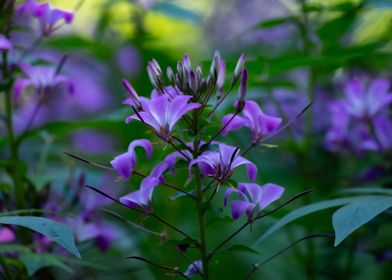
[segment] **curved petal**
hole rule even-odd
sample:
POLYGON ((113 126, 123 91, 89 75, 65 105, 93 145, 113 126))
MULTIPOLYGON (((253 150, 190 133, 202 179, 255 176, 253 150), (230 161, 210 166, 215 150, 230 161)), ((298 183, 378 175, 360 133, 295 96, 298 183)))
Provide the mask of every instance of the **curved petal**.
POLYGON ((15 101, 19 99, 24 91, 26 90, 26 88, 32 85, 30 80, 28 79, 19 79, 15 81, 12 91, 12 94, 13 98, 15 101))
POLYGON ((2 34, 0 34, 0 51, 8 50, 12 48, 13 47, 10 41, 2 34))
POLYGON ((239 183, 238 186, 238 190, 249 195, 250 199, 253 203, 257 203, 261 200, 262 196, 263 193, 262 188, 260 185, 253 183, 239 183))
POLYGON ((131 153, 133 153, 136 147, 142 147, 146 152, 147 159, 150 159, 152 154, 153 147, 151 142, 149 140, 145 139, 139 139, 131 142, 128 148, 128 152, 131 153))
POLYGON ((246 211, 251 211, 256 206, 251 203, 247 201, 233 200, 231 206, 231 211, 233 219, 235 220, 242 216, 246 211))
POLYGON ((256 179, 257 173, 257 166, 253 163, 246 159, 240 156, 239 156, 237 157, 236 157, 232 164, 232 169, 233 169, 241 165, 245 165, 247 170, 248 178, 252 181, 254 181, 256 179))
POLYGON ((135 208, 140 205, 141 205, 140 200, 140 190, 138 190, 126 195, 119 198, 119 201, 123 204, 131 208, 135 208))
POLYGON ((245 125, 246 122, 245 119, 239 116, 235 116, 233 119, 234 114, 229 114, 225 116, 224 116, 222 120, 222 127, 226 127, 222 130, 221 134, 224 136, 230 131, 238 130, 240 128, 245 125), (227 123, 230 121, 230 122, 228 125, 227 123))
POLYGON ((233 188, 228 188, 226 192, 225 191, 224 200, 224 206, 227 206, 227 202, 229 198, 233 192, 235 192, 237 191, 233 188))
POLYGON ((260 211, 273 202, 281 197, 284 191, 284 188, 278 185, 270 183, 267 183, 261 187, 262 191, 262 195, 260 201, 258 201, 260 211))
POLYGON ((124 178, 127 179, 130 177, 135 166, 135 164, 136 160, 134 152, 133 154, 128 152, 126 152, 115 157, 110 163, 117 173, 124 178))

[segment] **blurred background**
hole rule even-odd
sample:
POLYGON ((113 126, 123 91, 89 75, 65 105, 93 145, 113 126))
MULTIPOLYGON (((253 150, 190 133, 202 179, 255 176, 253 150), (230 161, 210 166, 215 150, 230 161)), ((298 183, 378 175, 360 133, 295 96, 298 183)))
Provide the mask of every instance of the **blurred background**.
MULTIPOLYGON (((43 268, 35 276, 44 279, 48 272, 56 279, 174 279, 174 276, 137 261, 124 259, 130 255, 141 255, 185 270, 187 266, 183 256, 173 247, 175 234, 135 214, 105 202, 96 194, 80 187, 86 184, 98 187, 116 196, 135 190, 139 182, 137 178, 124 182, 108 171, 88 166, 64 155, 64 150, 107 165, 114 156, 124 152, 132 140, 145 137, 153 139, 140 123, 125 124, 125 118, 133 112, 121 103, 128 96, 120 81, 128 79, 140 95, 148 96, 152 89, 146 70, 147 61, 156 58, 164 70, 169 66, 174 67, 186 52, 194 65, 200 64, 207 72, 215 50, 219 50, 227 63, 228 72, 233 71, 239 55, 245 53, 249 76, 247 98, 257 101, 266 113, 281 117, 286 122, 294 118, 313 100, 313 105, 300 119, 268 142, 277 146, 256 148, 247 158, 259 166, 258 183, 274 182, 286 188, 286 198, 309 188, 316 189, 312 194, 254 225, 235 239, 239 243, 251 244, 261 236, 269 226, 295 208, 339 196, 340 191, 359 186, 376 186, 391 187, 391 145, 383 150, 368 149, 361 146, 363 139, 359 137, 344 145, 331 141, 327 136, 333 126, 334 116, 329 105, 344 96, 347 83, 352 79, 360 79, 367 88, 375 79, 392 80, 392 2, 387 0, 241 0, 172 0, 66 0, 52 0, 52 6, 75 12, 74 22, 63 27, 41 43, 27 59, 32 62, 43 61, 57 65, 63 56, 68 55, 61 72, 73 83, 72 95, 64 88, 52 94, 40 108, 28 132, 24 131, 37 102, 32 95, 18 101, 14 116, 14 129, 24 137, 20 156, 29 164, 28 177, 42 198, 36 205, 59 201, 64 205, 82 191, 79 205, 61 209, 70 220, 83 211, 94 211, 109 243, 103 250, 92 241, 79 236, 78 243, 83 259, 79 261, 65 261, 74 273, 53 268, 43 268), (157 233, 147 233, 97 208, 101 204, 130 220, 138 221, 154 229, 157 233)), ((254 275, 255 279, 390 279, 392 272, 392 234, 391 211, 354 233, 350 239, 335 248, 331 240, 316 240, 299 245, 266 265, 254 275)), ((252 263, 264 260, 287 244, 310 232, 333 232, 331 221, 332 210, 325 210, 300 219, 257 245, 220 254, 212 264, 212 279, 241 279, 252 263)), ((154 195, 154 210, 188 232, 195 231, 197 220, 192 207, 186 199, 171 200, 168 190, 158 189, 154 195)), ((211 246, 236 228, 228 218, 229 212, 217 198, 216 203, 220 218, 209 221, 211 246)), ((11 37, 17 46, 29 46, 34 39, 31 31, 17 30, 11 37)), ((233 145, 247 146, 249 135, 245 129, 242 133, 231 133, 224 138, 233 145)), ((220 126, 220 118, 233 110, 232 105, 237 96, 234 91, 219 109, 216 127, 220 126)), ((149 172, 152 164, 140 155, 137 168, 149 172)), ((186 181, 187 168, 179 169, 180 183, 186 181)), ((154 153, 152 161, 159 162, 165 154, 154 153)), ((34 31, 33 24, 21 22, 34 31)), ((7 145, 2 134, 0 145, 7 145)))

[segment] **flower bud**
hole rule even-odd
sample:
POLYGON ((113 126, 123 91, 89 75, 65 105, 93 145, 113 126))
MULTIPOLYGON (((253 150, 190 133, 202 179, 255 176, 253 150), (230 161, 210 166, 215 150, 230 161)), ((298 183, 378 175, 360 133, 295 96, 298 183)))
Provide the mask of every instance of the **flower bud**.
POLYGON ((160 74, 159 73, 156 68, 155 69, 152 62, 149 62, 147 66, 147 70, 149 78, 152 84, 156 89, 161 90, 163 86, 162 85, 162 78, 160 74))
POLYGON ((190 58, 188 54, 185 54, 183 58, 183 67, 184 65, 183 69, 187 72, 185 73, 189 73, 190 70, 191 72, 191 63, 190 58))
POLYGON ((196 78, 198 82, 198 84, 200 84, 202 79, 202 70, 200 66, 199 65, 196 69, 196 78))
POLYGON ((157 74, 158 75, 162 76, 160 75, 162 75, 162 71, 160 66, 156 59, 152 59, 150 62, 152 65, 154 69, 154 70, 157 74))
POLYGON ((198 91, 198 82, 196 78, 196 76, 194 72, 194 71, 191 70, 189 73, 188 78, 189 87, 195 95, 198 91))
POLYGON ((128 100, 126 100, 125 103, 131 105, 135 106, 137 110, 142 110, 141 105, 139 97, 137 93, 132 86, 127 80, 123 79, 122 82, 123 85, 130 95, 130 101, 132 102, 128 102, 128 100))
POLYGON ((219 51, 215 51, 214 57, 211 66, 210 70, 210 74, 215 80, 218 74, 220 62, 221 59, 219 51))
POLYGON ((184 74, 183 65, 183 64, 180 60, 177 64, 177 72, 178 78, 181 82, 184 81, 184 77, 183 72, 184 74))
POLYGON ((217 82, 218 91, 221 92, 223 91, 223 88, 225 80, 225 71, 226 73, 225 66, 225 61, 223 60, 221 60, 218 73, 217 82))
POLYGON ((245 61, 245 54, 241 54, 240 58, 239 58, 235 68, 232 84, 232 86, 237 82, 240 77, 241 73, 243 72, 245 61))
POLYGON ((167 76, 169 81, 173 84, 175 84, 175 76, 173 71, 171 67, 167 67, 167 76))
POLYGON ((242 111, 243 108, 245 104, 245 99, 247 88, 248 75, 248 71, 245 67, 242 71, 241 80, 239 88, 239 93, 237 105, 237 110, 242 111))

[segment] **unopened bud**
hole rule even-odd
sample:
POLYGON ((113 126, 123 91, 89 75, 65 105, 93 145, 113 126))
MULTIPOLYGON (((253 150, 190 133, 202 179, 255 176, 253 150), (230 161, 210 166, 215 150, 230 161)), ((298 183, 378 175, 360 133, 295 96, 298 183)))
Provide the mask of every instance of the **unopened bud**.
POLYGON ((160 66, 156 59, 152 59, 150 63, 151 63, 154 69, 158 75, 162 75, 162 71, 160 66))
POLYGON ((196 94, 198 90, 198 82, 196 78, 196 76, 194 72, 194 71, 191 70, 189 73, 188 80, 189 86, 191 90, 192 90, 194 94, 196 94))
POLYGON ((147 70, 149 78, 152 84, 156 89, 161 90, 162 86, 162 79, 158 72, 157 71, 154 67, 152 62, 150 62, 147 66, 147 70))
POLYGON ((183 67, 186 72, 189 73, 190 70, 191 72, 191 63, 190 58, 188 54, 185 54, 183 58, 183 67))
POLYGON ((132 105, 136 107, 136 109, 141 110, 141 105, 138 94, 137 93, 132 86, 127 80, 123 79, 122 82, 123 85, 130 95, 130 99, 128 99, 125 101, 124 102, 125 104, 132 105))
POLYGON ((196 69, 196 78, 199 84, 201 83, 202 77, 202 70, 200 66, 199 65, 196 69))
POLYGON ((214 57, 211 66, 210 70, 210 74, 215 80, 218 74, 220 62, 221 59, 219 51, 215 51, 214 57))
POLYGON ((225 80, 225 71, 226 73, 225 65, 225 61, 223 60, 221 60, 218 73, 217 82, 218 91, 221 92, 223 91, 223 88, 225 80))
POLYGON ((248 71, 245 67, 242 71, 241 80, 239 88, 239 93, 237 106, 237 110, 242 111, 243 108, 245 104, 245 99, 247 88, 248 75, 248 71))
POLYGON ((167 76, 169 81, 173 84, 175 84, 175 76, 173 71, 171 67, 167 67, 167 76))
POLYGON ((240 58, 239 58, 235 68, 232 84, 233 85, 237 82, 240 77, 240 76, 243 71, 245 62, 245 54, 241 54, 240 58))
POLYGON ((183 72, 184 74, 183 68, 183 64, 180 60, 177 64, 177 73, 178 77, 181 82, 184 80, 184 77, 183 72))

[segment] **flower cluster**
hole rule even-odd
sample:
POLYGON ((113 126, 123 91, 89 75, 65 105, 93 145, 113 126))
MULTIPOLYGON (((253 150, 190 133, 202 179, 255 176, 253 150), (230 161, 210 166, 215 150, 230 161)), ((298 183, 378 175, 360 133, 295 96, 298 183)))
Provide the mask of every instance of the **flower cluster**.
POLYGON ((352 79, 346 85, 344 91, 345 97, 335 101, 330 104, 331 120, 331 126, 328 131, 326 137, 326 144, 329 149, 335 151, 351 151, 355 153, 361 152, 366 150, 383 152, 391 150, 392 146, 392 120, 389 115, 388 107, 392 102, 392 92, 389 92, 390 86, 390 82, 385 79, 377 79, 370 81, 367 88, 362 80, 352 79))

